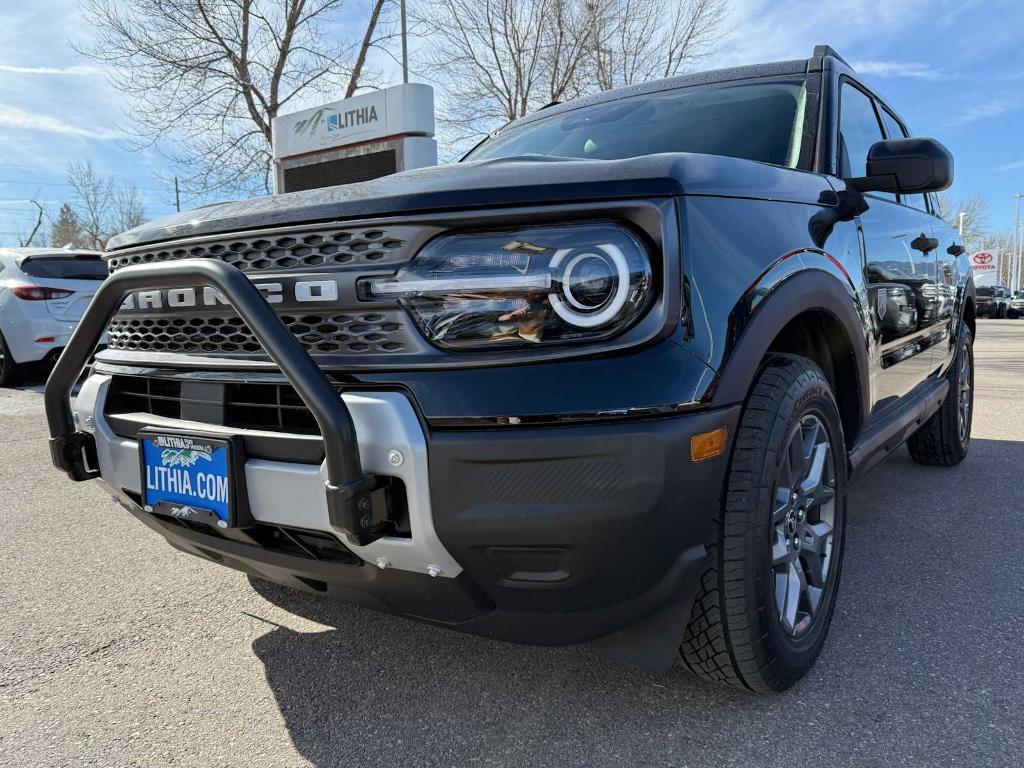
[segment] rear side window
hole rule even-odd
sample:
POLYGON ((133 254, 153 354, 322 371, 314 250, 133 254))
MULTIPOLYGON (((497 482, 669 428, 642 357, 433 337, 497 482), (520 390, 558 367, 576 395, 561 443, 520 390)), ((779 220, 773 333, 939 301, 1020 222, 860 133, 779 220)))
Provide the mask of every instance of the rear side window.
POLYGON ((28 276, 44 279, 89 280, 101 281, 107 277, 108 271, 105 263, 101 258, 92 256, 60 256, 56 257, 29 257, 23 260, 20 265, 21 270, 28 276))

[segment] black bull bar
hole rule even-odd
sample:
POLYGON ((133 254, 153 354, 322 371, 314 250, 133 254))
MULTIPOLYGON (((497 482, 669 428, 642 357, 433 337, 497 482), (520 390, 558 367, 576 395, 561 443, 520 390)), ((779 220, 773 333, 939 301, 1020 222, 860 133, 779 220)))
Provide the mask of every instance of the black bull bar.
POLYGON ((371 513, 375 479, 362 471, 354 422, 338 391, 276 314, 255 285, 241 271, 221 261, 198 258, 158 264, 144 264, 125 267, 103 281, 47 380, 44 398, 53 464, 77 482, 100 477, 94 435, 75 428, 70 405, 71 390, 128 292, 140 290, 191 286, 216 288, 240 316, 314 416, 324 440, 327 481, 325 491, 332 526, 350 535, 358 545, 375 539, 371 513))

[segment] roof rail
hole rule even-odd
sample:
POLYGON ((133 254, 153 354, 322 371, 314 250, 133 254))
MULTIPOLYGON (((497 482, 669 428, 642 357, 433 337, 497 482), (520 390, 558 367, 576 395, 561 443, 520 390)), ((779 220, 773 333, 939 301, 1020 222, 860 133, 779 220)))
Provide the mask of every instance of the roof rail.
POLYGON ((812 58, 823 58, 827 56, 830 56, 849 66, 849 63, 830 46, 826 45, 818 45, 814 47, 812 58))

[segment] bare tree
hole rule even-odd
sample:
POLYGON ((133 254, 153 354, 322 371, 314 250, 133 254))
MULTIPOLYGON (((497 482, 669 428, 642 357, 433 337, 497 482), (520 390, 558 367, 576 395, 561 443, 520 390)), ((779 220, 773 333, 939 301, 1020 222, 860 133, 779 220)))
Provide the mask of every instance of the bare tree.
POLYGON ((110 82, 130 97, 134 139, 141 146, 155 146, 182 169, 185 190, 193 194, 215 191, 226 193, 268 191, 271 184, 272 120, 284 110, 316 95, 350 94, 374 78, 365 71, 367 52, 381 41, 383 0, 373 0, 368 21, 354 42, 342 23, 343 0, 83 0, 84 16, 97 31, 96 40, 82 51, 107 65, 110 82))
POLYGON ((677 75, 712 51, 722 34, 729 7, 725 0, 604 0, 593 4, 593 73, 600 89, 607 89, 677 75))
POLYGON ((144 208, 137 187, 131 183, 126 183, 114 189, 112 210, 108 223, 108 232, 112 235, 137 227, 144 222, 144 208))
POLYGON ((85 247, 99 250, 103 249, 108 238, 108 221, 114 198, 114 186, 112 178, 102 176, 95 172, 90 161, 76 161, 68 165, 67 180, 76 195, 75 209, 81 225, 85 247))
POLYGON ((433 0, 417 11, 423 29, 435 42, 427 56, 427 69, 445 84, 444 120, 461 139, 480 134, 483 126, 493 127, 525 114, 537 106, 540 99, 556 100, 560 96, 552 78, 546 78, 545 38, 550 32, 549 20, 555 25, 565 17, 557 13, 550 17, 557 0, 433 0))
POLYGON ((416 12, 421 30, 435 42, 426 54, 426 72, 445 87, 440 121, 457 143, 469 140, 548 104, 607 88, 678 74, 694 61, 712 51, 721 34, 728 8, 727 0, 427 0, 416 12))
POLYGON ((39 245, 39 240, 45 239, 41 231, 44 215, 44 210, 42 206, 34 196, 29 202, 36 208, 36 217, 33 225, 28 233, 17 237, 20 247, 27 247, 34 244, 39 245))
MULTIPOLYGON (((67 179, 76 196, 75 204, 70 206, 74 218, 66 216, 65 221, 70 232, 76 224, 80 234, 75 245, 103 251, 108 240, 116 234, 141 224, 144 219, 144 210, 137 187, 129 182, 117 185, 112 178, 96 172, 89 161, 77 161, 68 166, 67 179)), ((65 213, 62 206, 61 215, 65 213)))
POLYGON ((963 198, 955 198, 947 194, 938 194, 939 216, 956 229, 960 228, 960 214, 963 213, 963 235, 965 242, 974 247, 981 247, 990 231, 990 207, 988 199, 981 195, 974 195, 963 198))

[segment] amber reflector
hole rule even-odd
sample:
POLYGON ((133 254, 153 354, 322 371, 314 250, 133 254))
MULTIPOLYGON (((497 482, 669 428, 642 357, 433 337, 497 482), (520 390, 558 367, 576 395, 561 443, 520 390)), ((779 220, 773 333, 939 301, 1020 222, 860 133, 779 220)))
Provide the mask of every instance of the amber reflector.
POLYGON ((695 462, 716 457, 724 452, 726 444, 727 428, 723 426, 714 430, 691 436, 691 460, 695 462))

